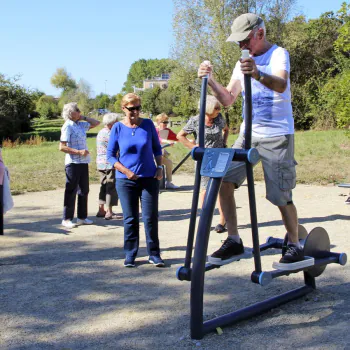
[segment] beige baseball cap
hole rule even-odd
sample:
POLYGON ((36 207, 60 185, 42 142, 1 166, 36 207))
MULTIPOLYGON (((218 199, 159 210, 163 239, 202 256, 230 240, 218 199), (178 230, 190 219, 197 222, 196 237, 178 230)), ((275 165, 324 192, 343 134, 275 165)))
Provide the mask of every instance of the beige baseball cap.
POLYGON ((263 22, 262 18, 261 18, 255 14, 251 13, 247 13, 241 15, 234 20, 232 25, 231 28, 231 34, 226 41, 231 42, 237 42, 245 40, 249 35, 249 34, 253 29, 255 27, 263 22))

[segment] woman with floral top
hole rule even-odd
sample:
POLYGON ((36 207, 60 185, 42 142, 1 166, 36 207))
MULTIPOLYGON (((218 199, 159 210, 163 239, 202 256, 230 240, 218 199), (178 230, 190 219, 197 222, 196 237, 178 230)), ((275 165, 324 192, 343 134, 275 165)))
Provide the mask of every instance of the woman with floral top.
POLYGON ((104 217, 106 220, 122 218, 121 217, 112 212, 112 207, 118 205, 118 196, 115 185, 115 170, 111 164, 107 160, 107 147, 112 127, 118 120, 118 114, 114 113, 106 113, 103 117, 104 128, 100 130, 96 138, 97 150, 96 165, 99 172, 100 178, 99 207, 96 217, 104 217))

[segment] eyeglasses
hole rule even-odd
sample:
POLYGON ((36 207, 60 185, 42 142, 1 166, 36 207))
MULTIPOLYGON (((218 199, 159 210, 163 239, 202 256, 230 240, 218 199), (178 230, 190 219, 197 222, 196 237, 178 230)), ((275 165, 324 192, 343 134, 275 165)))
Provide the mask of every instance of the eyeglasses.
POLYGON ((131 112, 136 111, 140 111, 142 107, 140 104, 139 106, 131 107, 124 106, 127 110, 131 112))
POLYGON ((216 107, 213 109, 220 111, 221 109, 221 107, 216 107))
POLYGON ((166 121, 164 121, 160 123, 167 124, 170 122, 166 121))
POLYGON ((240 45, 244 45, 244 46, 248 45, 253 36, 253 35, 244 40, 240 41, 238 41, 239 46, 240 45))
POLYGON ((247 38, 241 41, 237 41, 236 43, 241 47, 243 46, 247 46, 250 42, 250 41, 254 36, 256 32, 256 28, 258 28, 258 25, 257 25, 253 27, 251 32, 250 33, 247 38))

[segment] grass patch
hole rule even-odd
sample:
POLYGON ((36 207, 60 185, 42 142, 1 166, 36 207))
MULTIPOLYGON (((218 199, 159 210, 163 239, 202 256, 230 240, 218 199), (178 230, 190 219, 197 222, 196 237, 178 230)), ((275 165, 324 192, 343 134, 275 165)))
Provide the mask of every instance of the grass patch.
MULTIPOLYGON (((296 152, 295 157, 298 163, 297 170, 299 183, 318 184, 323 184, 346 182, 350 182, 349 164, 350 154, 350 140, 345 131, 332 130, 330 131, 317 131, 297 132, 295 138, 296 152)), ((43 191, 64 187, 65 182, 64 163, 65 154, 58 150, 59 141, 55 142, 45 142, 38 146, 23 145, 12 148, 3 148, 3 155, 4 161, 10 171, 11 177, 11 188, 13 195, 29 191, 43 191)), ((90 164, 90 183, 98 183, 98 175, 95 162, 96 156, 96 142, 95 137, 102 126, 89 131, 87 140, 92 160, 90 164)), ((178 143, 172 147, 167 148, 175 166, 185 157, 189 150, 178 143)), ((178 172, 194 173, 193 161, 189 158, 178 172)), ((261 164, 255 167, 255 179, 259 180, 263 179, 261 164)), ((238 135, 230 135, 228 144, 232 145, 238 135)), ((174 132, 178 132, 182 127, 173 127, 174 132)), ((174 181, 176 182, 176 175, 174 181)))
MULTIPOLYGON (((57 119, 48 120, 42 119, 34 119, 31 124, 32 130, 28 132, 19 134, 19 139, 23 142, 34 137, 40 137, 44 138, 48 141, 59 141, 60 139, 62 125, 64 124, 64 120, 61 118, 57 119)), ((92 137, 96 136, 98 132, 103 126, 101 125, 97 128, 91 129, 88 133, 88 137, 92 137)), ((96 119, 102 119, 101 117, 96 119)))

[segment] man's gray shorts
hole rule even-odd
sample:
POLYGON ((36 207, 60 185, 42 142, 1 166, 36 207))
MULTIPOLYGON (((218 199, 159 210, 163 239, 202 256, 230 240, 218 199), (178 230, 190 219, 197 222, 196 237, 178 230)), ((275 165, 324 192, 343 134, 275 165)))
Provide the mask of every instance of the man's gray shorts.
MULTIPOLYGON (((266 198, 273 204, 277 206, 284 206, 292 201, 292 190, 296 185, 296 172, 295 167, 297 163, 294 158, 294 134, 268 138, 260 138, 252 137, 252 146, 258 150, 263 167, 266 189, 266 198)), ((223 180, 225 182, 231 182, 235 184, 237 188, 245 181, 246 175, 246 167, 244 162, 232 162, 223 180)), ((244 149, 244 136, 240 135, 232 148, 244 149)))

